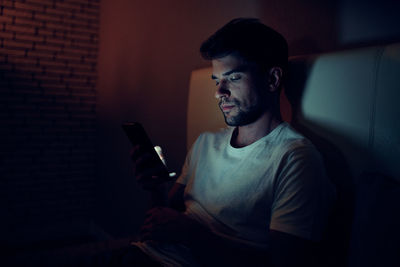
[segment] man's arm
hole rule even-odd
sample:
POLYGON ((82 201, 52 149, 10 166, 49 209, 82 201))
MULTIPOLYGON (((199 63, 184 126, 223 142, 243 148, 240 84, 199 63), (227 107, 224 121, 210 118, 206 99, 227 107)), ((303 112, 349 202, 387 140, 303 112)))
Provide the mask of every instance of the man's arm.
POLYGON ((172 186, 172 187, 168 194, 167 201, 167 206, 181 212, 185 211, 184 198, 184 191, 186 186, 184 184, 176 183, 172 186))
POLYGON ((168 195, 168 200, 166 205, 175 211, 158 208, 151 210, 147 221, 143 227, 142 232, 142 238, 146 239, 176 241, 186 243, 193 251, 196 256, 204 263, 208 265, 230 264, 230 266, 241 266, 244 264, 254 266, 271 266, 275 267, 298 266, 313 266, 312 262, 315 249, 315 243, 300 237, 274 230, 270 230, 270 247, 268 251, 262 251, 254 248, 246 247, 216 235, 204 226, 182 213, 185 209, 183 197, 185 185, 176 182, 172 187, 168 195))
POLYGON ((165 182, 156 186, 149 190, 151 196, 151 200, 150 207, 154 208, 155 207, 169 207, 178 211, 184 212, 185 208, 183 198, 184 191, 185 185, 178 183, 174 183, 169 192, 167 192, 169 187, 165 182))

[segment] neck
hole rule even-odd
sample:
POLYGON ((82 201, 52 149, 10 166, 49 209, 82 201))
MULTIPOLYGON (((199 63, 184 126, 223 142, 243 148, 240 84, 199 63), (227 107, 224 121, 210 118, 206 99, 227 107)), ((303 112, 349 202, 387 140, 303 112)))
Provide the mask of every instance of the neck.
POLYGON ((232 146, 237 147, 244 147, 251 144, 255 142, 261 138, 267 135, 279 125, 282 121, 281 116, 274 116, 270 113, 266 112, 256 121, 250 124, 242 126, 238 126, 235 130, 234 134, 231 141, 232 146))

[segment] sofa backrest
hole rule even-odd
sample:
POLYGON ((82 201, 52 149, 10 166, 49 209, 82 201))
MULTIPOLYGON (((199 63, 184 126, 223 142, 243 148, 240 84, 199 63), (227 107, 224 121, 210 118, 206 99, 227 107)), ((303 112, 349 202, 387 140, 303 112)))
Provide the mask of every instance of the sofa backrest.
POLYGON ((400 76, 400 44, 364 48, 306 57, 291 58, 290 71, 291 75, 287 85, 287 94, 294 108, 294 120, 299 124, 328 140, 340 149, 348 163, 354 177, 359 177, 361 173, 375 171, 382 172, 400 181, 400 162, 398 155, 400 151, 400 124, 398 124, 400 113, 398 101, 400 97, 400 85, 397 80, 400 76))

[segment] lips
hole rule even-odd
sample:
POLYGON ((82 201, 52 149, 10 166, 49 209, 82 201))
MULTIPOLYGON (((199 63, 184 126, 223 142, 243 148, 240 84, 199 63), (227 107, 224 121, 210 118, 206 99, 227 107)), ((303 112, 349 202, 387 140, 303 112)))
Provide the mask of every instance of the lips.
POLYGON ((230 111, 233 107, 234 109, 235 105, 225 104, 221 105, 220 106, 221 110, 225 112, 226 111, 230 111))

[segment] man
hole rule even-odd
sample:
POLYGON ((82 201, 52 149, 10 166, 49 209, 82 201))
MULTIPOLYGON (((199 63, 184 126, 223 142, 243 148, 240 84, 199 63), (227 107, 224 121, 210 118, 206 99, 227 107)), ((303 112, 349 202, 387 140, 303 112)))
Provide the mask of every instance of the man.
MULTIPOLYGON (((213 69, 212 79, 216 82, 216 97, 227 124, 232 127, 217 133, 205 133, 199 136, 188 155, 181 174, 166 198, 162 197, 163 185, 152 186, 151 190, 159 205, 148 212, 141 233, 141 241, 133 244, 162 265, 179 266, 221 266, 225 265, 244 266, 301 266, 310 262, 313 244, 321 239, 326 219, 332 203, 334 190, 325 175, 321 159, 312 144, 282 121, 279 109, 279 94, 286 71, 288 54, 286 40, 278 33, 254 19, 235 19, 223 27, 202 44, 200 51, 205 59, 211 60, 213 69)), ((132 156, 135 163, 137 180, 147 187, 159 178, 161 172, 149 165, 147 155, 141 152, 141 147, 135 147, 132 156)))

